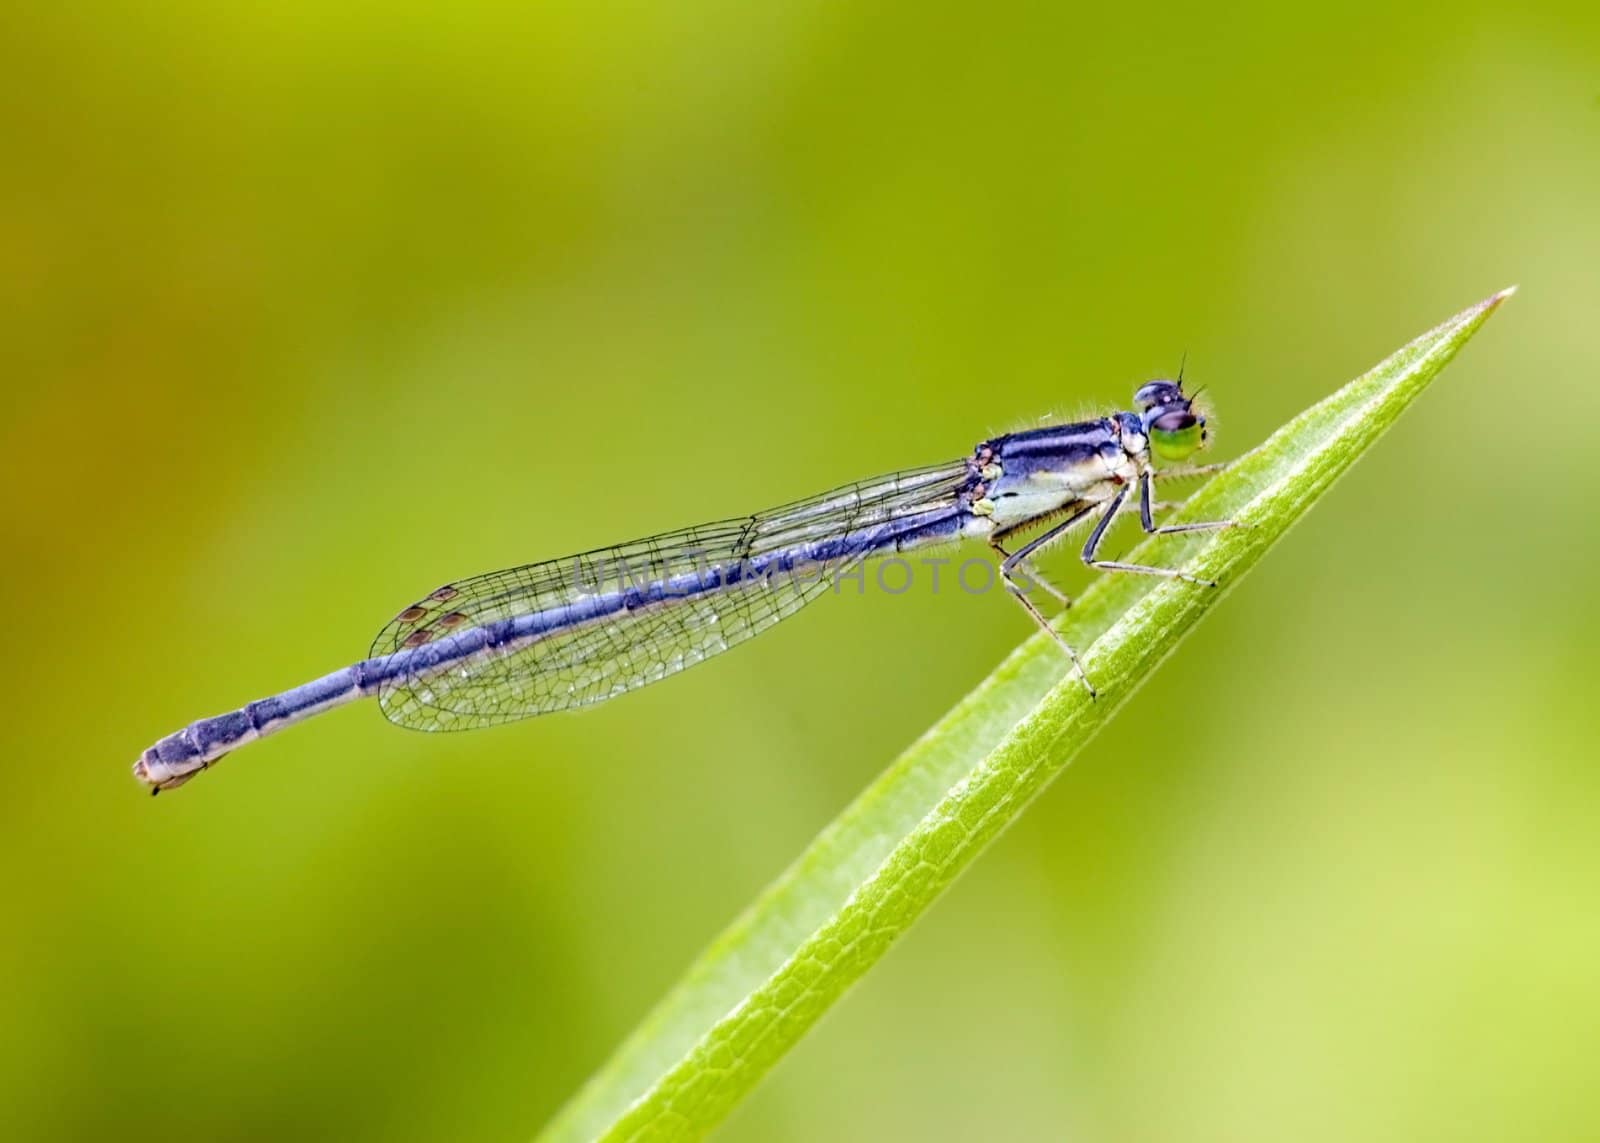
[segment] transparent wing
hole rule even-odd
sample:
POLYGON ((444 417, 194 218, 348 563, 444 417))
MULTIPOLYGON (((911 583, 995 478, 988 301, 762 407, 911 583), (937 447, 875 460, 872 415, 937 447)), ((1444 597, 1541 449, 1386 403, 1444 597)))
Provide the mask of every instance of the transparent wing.
MULTIPOLYGON (((390 721, 419 730, 473 729, 601 701, 669 676, 746 640, 803 607, 864 555, 846 552, 779 576, 750 577, 704 594, 648 601, 612 616, 566 627, 471 660, 393 680, 379 688, 380 705, 390 721)), ((732 566, 913 516, 947 510, 969 478, 966 460, 862 482, 751 516, 706 524, 565 558, 490 573, 445 585, 402 611, 378 635, 370 651, 375 658, 429 642, 441 635, 566 606, 630 585, 646 589, 707 568, 732 566)))

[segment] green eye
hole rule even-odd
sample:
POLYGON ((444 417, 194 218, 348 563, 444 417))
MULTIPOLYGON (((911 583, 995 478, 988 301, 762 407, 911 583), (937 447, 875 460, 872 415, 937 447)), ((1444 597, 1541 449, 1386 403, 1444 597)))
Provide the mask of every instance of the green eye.
POLYGON ((1150 427, 1149 434, 1153 450, 1160 459, 1173 462, 1187 460, 1203 443, 1203 427, 1195 416, 1185 413, 1171 413, 1158 418, 1150 427))

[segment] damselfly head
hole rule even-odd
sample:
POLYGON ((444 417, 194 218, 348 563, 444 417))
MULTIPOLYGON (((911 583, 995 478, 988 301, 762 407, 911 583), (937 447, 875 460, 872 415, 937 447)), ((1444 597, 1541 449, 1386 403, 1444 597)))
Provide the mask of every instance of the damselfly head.
POLYGON ((1140 410, 1142 422, 1156 456, 1164 461, 1181 462, 1206 445, 1208 438, 1205 416, 1183 392, 1181 380, 1158 379, 1146 383, 1136 391, 1134 399, 1140 410))

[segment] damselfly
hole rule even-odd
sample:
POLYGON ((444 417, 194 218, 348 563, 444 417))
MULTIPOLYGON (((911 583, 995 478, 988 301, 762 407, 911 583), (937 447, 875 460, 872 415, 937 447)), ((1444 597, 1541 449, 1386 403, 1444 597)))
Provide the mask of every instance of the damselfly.
POLYGON ((1094 420, 1044 426, 983 441, 965 458, 860 482, 755 515, 710 523, 580 555, 494 572, 444 585, 400 612, 378 635, 367 659, 298 687, 192 723, 145 750, 132 770, 154 793, 180 785, 240 745, 342 704, 375 695, 386 717, 401 726, 428 731, 478 728, 596 703, 667 677, 748 639, 793 613, 862 561, 969 538, 986 541, 999 555, 1000 578, 1020 605, 1060 644, 1091 695, 1095 693, 1076 655, 1026 592, 1037 583, 1065 607, 1070 599, 1034 573, 1029 561, 1047 545, 1093 520, 1080 557, 1094 569, 1161 576, 1214 586, 1181 570, 1100 559, 1097 549, 1116 515, 1136 501, 1145 533, 1167 533, 1226 527, 1226 520, 1158 527, 1153 520, 1152 478, 1209 471, 1181 466, 1207 442, 1206 420, 1182 388, 1180 379, 1150 381, 1135 392, 1136 410, 1094 420), (1053 520, 1053 527, 1015 548, 1013 536, 1053 520))

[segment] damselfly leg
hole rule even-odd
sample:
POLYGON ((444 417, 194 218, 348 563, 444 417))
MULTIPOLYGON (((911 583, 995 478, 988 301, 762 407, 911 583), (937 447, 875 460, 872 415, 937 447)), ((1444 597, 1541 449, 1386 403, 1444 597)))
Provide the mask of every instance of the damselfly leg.
MULTIPOLYGON (((1038 584, 1066 609, 1071 608, 1072 598, 1039 573, 1031 561, 1032 556, 1069 533, 1099 506, 1092 503, 1079 509, 1012 553, 1001 542, 1008 536, 1027 526, 1026 522, 997 531, 990 539, 991 546, 1001 555, 1000 574, 1008 590, 1038 624, 1063 648, 1092 698, 1097 695, 1076 652, 1025 593, 1028 585, 1038 584)), ((1123 487, 1107 504, 1082 548, 1081 557, 1084 564, 1101 571, 1127 572, 1173 578, 1204 586, 1216 586, 1214 581, 1202 579, 1181 570, 1099 559, 1097 553, 1107 531, 1124 507, 1130 489, 1123 487)), ((1154 522, 1154 512, 1182 506, 1153 502, 1151 476, 1147 472, 1139 480, 1139 516, 1143 532, 1153 535, 1176 534, 1233 527, 1233 521, 1205 521, 1159 526, 1154 522)), ((1206 472, 1198 470, 1185 475, 1202 475, 1206 472)), ((1205 466, 1206 471, 1222 466, 1205 466)))
POLYGON ((1237 461, 1224 461, 1205 465, 1187 466, 1169 466, 1155 470, 1151 475, 1157 480, 1189 479, 1218 474, 1232 466, 1237 461))
POLYGON ((1000 542, 1019 528, 1015 526, 997 531, 990 539, 991 546, 1001 555, 1000 574, 1008 591, 1045 632, 1051 636, 1067 655, 1092 698, 1097 695, 1075 651, 1026 594, 1027 583, 1040 585, 1059 602, 1064 610, 1071 607, 1072 598, 1037 573, 1028 560, 1033 553, 1058 538, 1084 519, 1094 508, 1091 504, 1075 512, 1013 553, 1007 551, 1000 542), (1026 585, 1018 577, 1018 569, 1026 569, 1026 585))
MULTIPOLYGON (((1098 559, 1097 552, 1104 535, 1127 499, 1128 490, 1126 486, 1119 490, 1087 539, 1081 552, 1082 561, 1088 566, 1105 571, 1129 572, 1176 579, 1205 586, 1216 586, 1215 581, 1198 578, 1182 570, 1098 559)), ((1146 473, 1140 479, 1140 517, 1143 530, 1152 535, 1171 534, 1233 527, 1233 521, 1207 521, 1164 526, 1156 526, 1153 521, 1151 503, 1151 479, 1146 473)))

